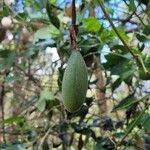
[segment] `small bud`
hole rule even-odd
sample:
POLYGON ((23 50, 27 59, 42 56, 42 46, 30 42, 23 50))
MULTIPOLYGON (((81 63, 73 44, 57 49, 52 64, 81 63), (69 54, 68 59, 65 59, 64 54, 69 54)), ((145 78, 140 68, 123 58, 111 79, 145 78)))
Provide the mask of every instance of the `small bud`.
POLYGON ((3 17, 1 21, 2 27, 6 28, 7 29, 11 27, 12 23, 12 21, 10 17, 3 17))

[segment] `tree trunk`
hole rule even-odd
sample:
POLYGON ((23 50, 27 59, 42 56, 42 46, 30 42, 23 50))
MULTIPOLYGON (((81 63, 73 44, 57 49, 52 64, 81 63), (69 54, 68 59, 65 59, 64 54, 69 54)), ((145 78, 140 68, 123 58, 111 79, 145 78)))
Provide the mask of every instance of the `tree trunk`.
POLYGON ((94 59, 95 64, 94 62, 95 68, 94 73, 97 80, 96 85, 96 98, 99 108, 99 112, 101 116, 103 116, 107 115, 107 104, 105 94, 105 80, 102 69, 101 68, 100 60, 99 56, 95 56, 95 61, 94 59))

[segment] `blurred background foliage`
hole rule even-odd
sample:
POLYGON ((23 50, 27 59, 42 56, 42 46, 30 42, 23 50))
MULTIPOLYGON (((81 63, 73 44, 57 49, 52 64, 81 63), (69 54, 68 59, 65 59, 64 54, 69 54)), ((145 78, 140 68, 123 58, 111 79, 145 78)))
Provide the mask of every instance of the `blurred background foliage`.
POLYGON ((150 0, 76 0, 77 28, 78 26, 77 44, 86 63, 88 70, 88 82, 89 84, 86 99, 84 104, 78 112, 72 113, 67 112, 64 107, 62 101, 61 87, 63 74, 66 67, 67 61, 71 53, 70 42, 70 33, 72 10, 70 0, 4 0, 4 3, 0 2, 0 102, 0 149, 5 150, 68 150, 116 150, 150 150, 150 52, 150 0))

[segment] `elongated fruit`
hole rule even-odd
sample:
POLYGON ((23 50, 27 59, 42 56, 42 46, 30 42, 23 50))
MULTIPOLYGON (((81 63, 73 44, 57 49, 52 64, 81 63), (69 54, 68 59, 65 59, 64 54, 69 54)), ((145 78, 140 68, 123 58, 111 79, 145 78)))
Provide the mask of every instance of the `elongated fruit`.
POLYGON ((71 55, 68 61, 68 65, 67 66, 63 77, 62 88, 63 102, 66 109, 70 112, 74 112, 78 110, 82 105, 84 103, 88 86, 88 78, 87 69, 84 61, 79 51, 76 51, 74 50, 71 55))

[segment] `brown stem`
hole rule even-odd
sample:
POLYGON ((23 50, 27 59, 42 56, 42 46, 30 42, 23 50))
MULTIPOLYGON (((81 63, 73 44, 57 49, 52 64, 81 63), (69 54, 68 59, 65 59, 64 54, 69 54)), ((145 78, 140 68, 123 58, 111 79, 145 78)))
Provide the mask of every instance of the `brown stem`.
MULTIPOLYGON (((99 112, 100 115, 103 116, 107 115, 107 103, 105 95, 105 81, 103 73, 103 69, 102 71, 101 66, 100 60, 99 56, 97 48, 94 56, 93 54, 94 58, 94 74, 96 78, 97 82, 96 83, 96 99, 98 104, 99 112)), ((89 16, 95 17, 95 15, 93 1, 91 0, 90 5, 90 11, 89 9, 90 13, 89 16)))
POLYGON ((95 61, 94 65, 95 63, 94 69, 94 73, 97 80, 96 85, 96 97, 98 104, 99 108, 99 112, 101 116, 106 116, 107 114, 107 103, 105 95, 105 84, 103 72, 101 68, 100 60, 99 56, 95 56, 95 61))
POLYGON ((75 0, 72 0, 72 25, 75 26, 76 24, 76 13, 75 0))
POLYGON ((5 125, 4 121, 5 117, 4 108, 4 81, 3 81, 0 86, 0 101, 1 113, 2 123, 2 127, 3 133, 2 134, 3 138, 3 142, 6 143, 5 132, 5 125))
POLYGON ((72 0, 72 27, 70 29, 70 33, 71 45, 72 49, 76 49, 77 45, 76 38, 78 30, 76 23, 76 11, 75 0, 72 0))
POLYGON ((5 122, 4 124, 5 116, 4 107, 4 103, 5 89, 5 84, 4 86, 5 82, 5 78, 8 76, 9 72, 7 70, 5 73, 5 76, 1 84, 0 85, 0 104, 1 112, 2 124, 3 136, 2 134, 3 138, 3 142, 6 143, 5 130, 5 122))

